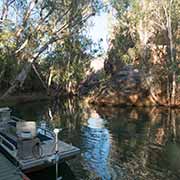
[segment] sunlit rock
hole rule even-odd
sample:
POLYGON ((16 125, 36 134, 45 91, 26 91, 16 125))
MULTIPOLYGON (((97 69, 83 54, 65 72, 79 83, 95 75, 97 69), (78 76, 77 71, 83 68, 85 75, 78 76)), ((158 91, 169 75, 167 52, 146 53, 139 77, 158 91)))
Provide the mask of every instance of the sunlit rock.
POLYGON ((125 66, 121 68, 121 70, 113 72, 116 73, 112 75, 110 79, 106 82, 102 89, 98 89, 94 97, 91 101, 92 103, 104 105, 125 105, 132 106, 130 105, 139 106, 149 106, 153 104, 150 98, 149 97, 148 89, 147 88, 143 86, 143 81, 141 77, 141 73, 135 68, 132 67, 134 66, 128 65, 130 66, 125 66))

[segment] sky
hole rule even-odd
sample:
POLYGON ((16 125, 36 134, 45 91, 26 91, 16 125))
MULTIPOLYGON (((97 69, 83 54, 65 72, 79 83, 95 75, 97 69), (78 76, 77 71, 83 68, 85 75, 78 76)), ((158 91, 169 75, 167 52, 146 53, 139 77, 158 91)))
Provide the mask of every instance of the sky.
POLYGON ((101 45, 105 52, 107 51, 108 47, 108 13, 104 12, 99 15, 96 15, 89 20, 93 25, 91 26, 90 27, 88 31, 89 35, 92 39, 94 43, 98 43, 101 38, 102 40, 101 45))

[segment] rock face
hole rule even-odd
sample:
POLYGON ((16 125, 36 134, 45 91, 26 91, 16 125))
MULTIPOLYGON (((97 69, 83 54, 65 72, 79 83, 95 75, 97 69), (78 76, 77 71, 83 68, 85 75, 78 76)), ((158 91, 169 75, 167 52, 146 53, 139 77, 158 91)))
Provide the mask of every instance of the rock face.
POLYGON ((94 73, 92 73, 89 75, 87 77, 79 86, 79 95, 81 96, 85 96, 89 95, 100 86, 100 75, 97 71, 97 73, 92 72, 94 73))
POLYGON ((96 93, 95 91, 95 96, 91 99, 91 103, 93 103, 103 105, 125 105, 144 106, 148 106, 153 105, 153 104, 149 96, 149 92, 148 91, 143 84, 142 77, 141 79, 141 74, 137 69, 133 68, 134 67, 129 65, 121 68, 121 70, 117 71, 111 75, 111 77, 101 88, 100 87, 96 93))
POLYGON ((103 57, 99 57, 91 61, 90 68, 91 69, 87 72, 85 80, 82 82, 81 83, 78 88, 79 90, 79 95, 82 96, 86 96, 90 94, 95 90, 98 88, 99 88, 100 82, 101 80, 102 72, 104 69, 105 59, 104 61, 105 57, 101 56, 103 57))

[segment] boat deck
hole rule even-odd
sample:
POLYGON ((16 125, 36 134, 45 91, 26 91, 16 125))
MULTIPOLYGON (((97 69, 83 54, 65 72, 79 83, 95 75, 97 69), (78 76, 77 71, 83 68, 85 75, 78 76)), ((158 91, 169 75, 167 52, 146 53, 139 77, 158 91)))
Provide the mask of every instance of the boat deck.
MULTIPOLYGON (((7 153, 10 157, 23 172, 26 172, 33 171, 39 168, 43 168, 47 166, 47 167, 51 165, 72 158, 80 153, 80 149, 76 147, 59 140, 58 139, 57 145, 54 138, 54 135, 50 136, 51 132, 51 131, 38 127, 32 128, 30 132, 34 132, 33 130, 37 128, 39 131, 36 135, 36 137, 22 141, 21 137, 17 136, 18 132, 22 131, 18 125, 22 125, 22 129, 24 127, 29 128, 29 125, 31 128, 31 124, 28 124, 24 125, 25 121, 20 121, 18 118, 13 117, 12 119, 7 122, 4 126, 0 126, 0 148, 7 153), (36 151, 36 145, 35 147, 36 143, 38 145, 36 151), (19 120, 19 121, 16 122, 15 120, 19 120)), ((1 176, 0 175, 0 180, 1 180, 1 176)), ((27 123, 31 123, 33 122, 29 122, 27 123)))
POLYGON ((23 177, 22 176, 26 177, 27 180, 28 178, 19 170, 7 159, 6 159, 4 155, 0 153, 0 180, 23 180, 23 177))
MULTIPOLYGON (((48 142, 46 145, 46 143, 42 145, 43 151, 44 151, 43 154, 44 154, 43 157, 42 157, 38 159, 20 160, 19 161, 19 165, 21 169, 26 171, 28 169, 35 168, 39 166, 48 166, 48 164, 52 163, 51 161, 53 157, 52 158, 52 154, 55 154, 55 150, 53 142, 48 142)), ((58 160, 59 162, 65 160, 69 159, 79 154, 80 153, 80 149, 76 147, 66 143, 62 141, 59 141, 58 144, 58 154, 57 152, 58 160)))

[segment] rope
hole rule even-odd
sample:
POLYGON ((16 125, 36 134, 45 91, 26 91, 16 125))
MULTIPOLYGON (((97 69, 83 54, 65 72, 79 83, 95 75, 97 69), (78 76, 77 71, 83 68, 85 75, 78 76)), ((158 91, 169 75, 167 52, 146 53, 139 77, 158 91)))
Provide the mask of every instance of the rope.
POLYGON ((43 149, 41 145, 41 143, 37 142, 32 148, 32 153, 34 158, 37 159, 41 158, 43 154, 43 149))

